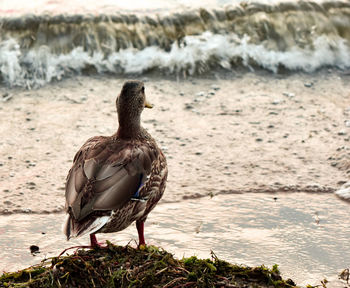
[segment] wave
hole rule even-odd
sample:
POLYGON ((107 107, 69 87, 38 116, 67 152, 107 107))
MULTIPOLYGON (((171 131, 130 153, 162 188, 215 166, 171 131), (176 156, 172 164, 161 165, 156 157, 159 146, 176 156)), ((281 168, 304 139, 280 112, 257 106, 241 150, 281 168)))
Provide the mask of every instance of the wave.
POLYGON ((0 71, 2 80, 9 86, 38 87, 74 74, 87 72, 125 74, 138 74, 153 70, 171 74, 192 75, 200 74, 217 68, 232 69, 242 66, 252 69, 258 67, 277 73, 281 68, 296 71, 312 72, 323 67, 336 67, 347 70, 350 66, 350 2, 284 2, 276 5, 258 4, 244 4, 219 10, 209 10, 201 9, 163 16, 155 15, 138 17, 134 15, 102 15, 98 16, 82 15, 64 16, 32 15, 16 18, 0 18, 0 71))

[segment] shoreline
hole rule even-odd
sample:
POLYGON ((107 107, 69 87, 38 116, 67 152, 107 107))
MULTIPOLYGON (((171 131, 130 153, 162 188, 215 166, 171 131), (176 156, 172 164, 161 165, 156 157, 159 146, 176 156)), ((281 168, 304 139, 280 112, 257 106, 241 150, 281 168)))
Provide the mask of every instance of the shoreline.
MULTIPOLYGON (((350 117, 349 93, 350 75, 335 71, 331 72, 323 70, 313 74, 293 73, 275 75, 263 71, 238 73, 218 73, 207 77, 179 80, 152 75, 143 75, 148 99, 156 107, 143 113, 141 121, 165 152, 169 167, 169 180, 162 202, 150 216, 148 233, 150 242, 177 253, 188 253, 196 247, 196 253, 204 256, 213 246, 231 262, 247 264, 277 262, 281 265, 281 271, 294 279, 319 281, 326 274, 322 255, 345 253, 339 247, 348 236, 345 219, 349 202, 341 201, 332 193, 348 181, 350 159, 348 152, 350 129, 346 124, 350 117), (275 258, 277 246, 278 253, 284 253, 289 248, 296 255, 294 259, 275 258), (314 258, 314 241, 319 241, 318 257, 314 258), (305 235, 305 240, 295 242, 295 235, 305 235), (175 213, 178 218, 169 219, 168 213, 175 213), (228 245, 221 246, 222 239, 226 239, 228 245), (342 238, 332 236, 339 235, 338 229, 342 230, 342 238), (299 259, 298 253, 307 258, 299 259), (260 258, 253 258, 263 252, 260 258), (190 215, 185 219, 180 215, 190 215), (318 274, 313 272, 320 267, 318 274)), ((0 99, 9 99, 0 103, 0 118, 5 119, 0 126, 0 187, 0 213, 5 241, 6 268, 16 262, 31 263, 35 260, 27 250, 30 245, 38 245, 43 256, 55 252, 51 245, 61 239, 59 246, 63 248, 73 244, 85 244, 86 238, 68 244, 59 230, 63 217, 65 179, 76 151, 92 135, 112 135, 118 127, 114 101, 125 79, 109 76, 78 76, 34 90, 0 88, 0 99)), ((135 238, 136 228, 130 227, 126 231, 102 237, 122 244, 135 238)), ((335 263, 330 278, 347 264, 342 262, 341 268, 335 263)))
MULTIPOLYGON (((167 156, 169 168, 169 179, 163 202, 178 202, 185 198, 209 196, 236 191, 288 191, 333 192, 348 180, 348 166, 344 165, 350 158, 345 148, 349 142, 350 128, 345 125, 350 117, 350 108, 348 104, 350 75, 334 72, 321 71, 311 74, 274 75, 266 73, 230 73, 207 78, 194 78, 178 81, 151 76, 146 78, 146 95, 155 106, 152 110, 143 112, 142 124, 154 137, 167 156)), ((48 213, 62 211, 64 206, 64 183, 75 153, 88 138, 97 135, 111 135, 118 129, 114 102, 124 79, 108 76, 78 76, 34 90, 0 88, 0 94, 11 98, 0 106, 0 118, 7 119, 0 127, 3 137, 0 141, 1 153, 0 195, 4 201, 0 203, 0 214, 18 210, 48 213)))

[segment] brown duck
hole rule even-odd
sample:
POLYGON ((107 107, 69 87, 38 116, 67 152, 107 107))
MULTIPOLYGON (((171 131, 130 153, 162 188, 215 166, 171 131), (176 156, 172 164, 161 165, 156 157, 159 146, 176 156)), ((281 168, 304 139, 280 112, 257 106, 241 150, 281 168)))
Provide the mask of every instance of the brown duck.
POLYGON ((100 245, 96 239, 95 233, 107 233, 121 231, 135 221, 139 237, 139 245, 145 245, 144 232, 144 223, 149 212, 153 209, 164 193, 167 175, 167 166, 165 157, 153 138, 141 125, 141 113, 145 107, 153 108, 146 100, 144 85, 141 81, 128 81, 123 86, 120 94, 116 100, 119 124, 117 132, 111 136, 98 136, 90 138, 80 149, 74 157, 73 165, 68 174, 65 193, 67 218, 64 224, 64 232, 68 240, 72 237, 77 237, 89 233, 92 247, 100 245))

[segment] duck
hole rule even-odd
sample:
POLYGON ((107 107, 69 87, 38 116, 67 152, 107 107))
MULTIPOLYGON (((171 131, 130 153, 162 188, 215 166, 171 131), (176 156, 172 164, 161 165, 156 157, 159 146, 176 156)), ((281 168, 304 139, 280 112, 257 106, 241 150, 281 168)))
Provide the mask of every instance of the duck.
POLYGON ((131 80, 125 82, 116 100, 116 105, 119 125, 116 133, 110 136, 96 136, 87 140, 75 155, 72 166, 68 173, 65 188, 65 210, 67 215, 63 225, 63 231, 68 240, 74 237, 90 234, 90 247, 103 247, 96 239, 96 233, 113 233, 125 229, 135 221, 139 240, 138 247, 145 245, 144 226, 147 217, 162 197, 165 189, 168 172, 166 158, 154 139, 141 125, 141 114, 144 108, 153 108, 152 104, 146 100, 144 83, 137 80, 131 80))

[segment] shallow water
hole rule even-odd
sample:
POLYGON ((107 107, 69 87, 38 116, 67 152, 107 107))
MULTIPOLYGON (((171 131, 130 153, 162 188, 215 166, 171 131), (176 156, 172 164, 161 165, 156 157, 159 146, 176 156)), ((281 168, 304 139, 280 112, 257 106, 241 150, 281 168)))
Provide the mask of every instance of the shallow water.
MULTIPOLYGON (((315 284, 324 278, 336 280, 339 273, 345 268, 350 266, 350 251, 347 245, 350 238, 350 228, 347 221, 350 210, 350 205, 331 194, 315 194, 294 193, 290 194, 243 194, 218 196, 211 199, 197 199, 176 203, 159 205, 150 215, 145 227, 146 241, 150 244, 161 246, 173 253, 178 257, 196 255, 209 258, 211 249, 219 257, 238 264, 271 266, 277 263, 284 277, 290 277, 300 285, 315 284)), ((61 231, 61 224, 64 218, 64 214, 48 215, 19 215, 0 216, 1 249, 0 256, 1 260, 0 269, 9 271, 37 263, 44 257, 56 255, 65 248, 78 244, 88 244, 88 236, 67 243, 61 231), (29 251, 29 245, 39 245, 41 253, 33 258, 29 251)), ((132 226, 119 233, 99 235, 99 240, 108 239, 117 244, 124 245, 131 241, 131 245, 136 245, 136 227, 132 226)), ((338 287, 336 281, 328 287, 338 287)))

